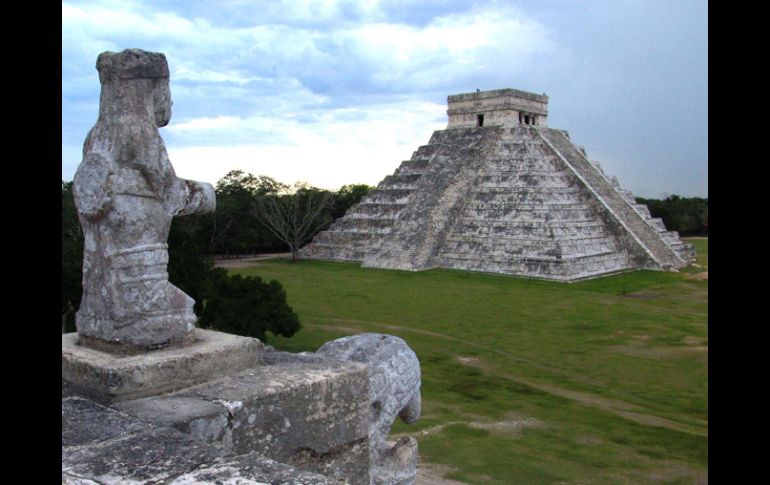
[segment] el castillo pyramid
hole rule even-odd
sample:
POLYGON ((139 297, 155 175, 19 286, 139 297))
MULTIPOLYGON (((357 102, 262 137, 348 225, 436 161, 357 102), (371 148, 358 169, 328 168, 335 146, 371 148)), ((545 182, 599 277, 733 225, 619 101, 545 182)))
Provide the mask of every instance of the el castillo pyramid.
POLYGON ((588 160, 584 149, 573 144, 566 131, 547 127, 548 96, 511 89, 501 89, 448 96, 448 128, 434 132, 428 144, 420 148, 350 210, 299 252, 303 258, 358 261, 365 267, 418 271, 437 267, 570 281, 631 269, 674 270, 694 260, 694 247, 681 241, 676 231, 667 231, 661 219, 651 217, 646 205, 637 204, 632 193, 621 188, 615 178, 605 175, 599 165, 588 160))

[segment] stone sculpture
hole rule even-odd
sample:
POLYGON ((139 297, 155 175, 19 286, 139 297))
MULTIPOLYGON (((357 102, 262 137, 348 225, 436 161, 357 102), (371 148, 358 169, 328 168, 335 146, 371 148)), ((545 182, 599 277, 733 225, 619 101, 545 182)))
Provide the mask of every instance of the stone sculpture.
POLYGON ((371 484, 406 485, 416 483, 417 445, 415 438, 405 437, 394 444, 386 441, 397 416, 410 425, 419 418, 421 411, 421 376, 419 362, 415 354, 401 338, 383 334, 365 333, 326 342, 315 354, 328 359, 366 363, 369 367, 370 401, 370 419, 369 440, 371 469, 370 474, 371 484))
POLYGON ((323 345, 315 352, 289 353, 267 346, 263 357, 267 365, 303 364, 307 365, 329 361, 355 362, 367 364, 369 380, 369 428, 368 435, 370 471, 370 485, 414 485, 416 478, 416 470, 418 458, 417 443, 413 437, 404 437, 393 443, 387 441, 392 425, 398 417, 410 425, 419 419, 421 411, 421 374, 419 360, 403 339, 386 334, 364 333, 334 340, 323 345))
POLYGON ((128 49, 118 53, 106 52, 99 55, 96 64, 101 85, 98 120, 85 139, 82 159, 74 178, 74 197, 85 238, 83 270, 83 298, 75 320, 81 344, 112 350, 143 350, 160 348, 193 341, 196 317, 193 311, 194 300, 168 281, 167 265, 168 261, 167 240, 172 217, 183 215, 210 212, 215 209, 215 193, 210 184, 177 178, 158 130, 169 123, 171 111, 168 65, 164 54, 128 49))

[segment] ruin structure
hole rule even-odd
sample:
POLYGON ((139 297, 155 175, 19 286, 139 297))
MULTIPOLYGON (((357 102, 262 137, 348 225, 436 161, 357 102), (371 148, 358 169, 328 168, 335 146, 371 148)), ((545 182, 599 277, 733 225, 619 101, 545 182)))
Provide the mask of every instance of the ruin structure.
POLYGON ((652 217, 645 205, 637 204, 632 193, 621 188, 614 177, 608 177, 597 163, 589 161, 584 148, 574 145, 566 131, 547 127, 548 96, 511 89, 501 89, 448 96, 448 128, 434 132, 427 145, 421 147, 344 215, 299 252, 302 258, 359 261, 365 267, 418 271, 438 267, 570 281, 631 269, 675 270, 694 260, 694 247, 683 243, 675 231, 668 231, 660 219, 652 217))
POLYGON ((168 281, 167 237, 173 216, 213 211, 216 197, 211 185, 176 178, 157 128, 169 123, 171 105, 168 67, 164 54, 128 49, 118 53, 103 52, 96 61, 102 88, 98 121, 85 140, 83 160, 74 179, 74 197, 85 236, 83 271, 83 298, 76 318, 77 332, 62 335, 62 484, 195 483, 413 485, 416 477, 417 441, 407 436, 392 444, 386 438, 396 417, 412 424, 420 415, 420 366, 416 355, 400 338, 378 334, 364 334, 326 343, 317 353, 292 354, 267 348, 257 339, 196 328, 193 300, 168 281))

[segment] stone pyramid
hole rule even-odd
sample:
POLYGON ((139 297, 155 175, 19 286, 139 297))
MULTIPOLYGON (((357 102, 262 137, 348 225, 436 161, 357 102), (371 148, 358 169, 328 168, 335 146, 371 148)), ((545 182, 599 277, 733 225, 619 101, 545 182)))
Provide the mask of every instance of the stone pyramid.
POLYGON ((364 267, 419 271, 437 267, 570 281, 638 268, 668 270, 679 268, 694 260, 694 247, 683 243, 675 231, 667 231, 661 219, 652 218, 646 206, 636 203, 633 194, 621 188, 615 178, 606 176, 598 164, 589 161, 583 148, 573 145, 566 131, 546 127, 548 96, 511 89, 503 89, 448 96, 448 128, 434 132, 430 140, 345 214, 300 251, 302 257, 314 259, 360 261, 364 267))

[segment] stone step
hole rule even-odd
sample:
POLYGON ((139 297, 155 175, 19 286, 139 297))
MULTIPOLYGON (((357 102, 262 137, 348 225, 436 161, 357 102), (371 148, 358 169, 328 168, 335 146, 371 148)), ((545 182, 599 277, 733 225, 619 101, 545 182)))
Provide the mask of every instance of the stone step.
POLYGON ((385 233, 390 230, 393 223, 393 219, 372 218, 351 218, 343 217, 332 224, 328 230, 323 232, 366 232, 385 233))
POLYGON ((301 258, 321 259, 328 260, 355 261, 362 261, 366 256, 366 251, 360 248, 352 245, 344 246, 337 244, 314 243, 312 247, 306 250, 301 250, 299 254, 301 258))
POLYGON ((580 209, 555 211, 541 208, 526 210, 521 208, 502 211, 490 210, 485 212, 483 209, 473 210, 465 210, 461 216, 461 223, 470 220, 477 220, 482 219, 486 223, 499 223, 508 220, 519 222, 552 222, 559 223, 572 221, 573 222, 592 222, 596 220, 593 212, 589 209, 580 209))
POLYGON ((413 191, 410 189, 383 187, 378 187, 367 194, 366 199, 367 202, 378 203, 396 203, 405 204, 413 191))
POLYGON ((476 258, 447 258, 443 261, 446 266, 456 269, 497 273, 566 281, 585 278, 613 272, 621 271, 631 267, 629 262, 622 254, 613 253, 558 259, 534 258, 493 258, 480 260, 476 258))
POLYGON ((632 232, 656 261, 664 269, 680 267, 685 262, 657 235, 657 231, 634 210, 624 195, 618 192, 611 182, 607 180, 561 132, 545 128, 538 131, 540 135, 551 144, 554 150, 562 156, 591 189, 595 191, 614 216, 632 232))
POLYGON ((526 187, 540 187, 551 188, 566 187, 570 186, 570 178, 565 174, 559 174, 555 173, 552 175, 523 173, 515 175, 487 175, 479 176, 477 186, 481 188, 526 187))
POLYGON ((385 177, 381 183, 385 185, 391 187, 398 187, 405 186, 413 188, 416 183, 422 176, 422 174, 394 174, 385 177))
POLYGON ((465 243, 496 244, 502 246, 507 246, 519 244, 529 244, 533 245, 540 244, 546 245, 553 244, 568 244, 573 245, 577 242, 583 243, 589 245, 595 242, 599 242, 603 243, 610 240, 605 232, 598 232, 591 234, 574 233, 572 234, 544 234, 541 231, 528 233, 523 231, 518 233, 508 233, 502 236, 500 233, 478 234, 459 234, 455 233, 447 238, 447 243, 456 243, 460 244, 465 243))
POLYGON ((638 213, 645 219, 650 218, 652 217, 649 211, 649 209, 645 204, 641 204, 635 203, 633 204, 632 205, 633 209, 638 213))
POLYGON ((429 160, 425 159, 415 159, 409 160, 403 162, 396 171, 396 174, 417 174, 421 175, 425 173, 427 169, 429 164, 429 160))

